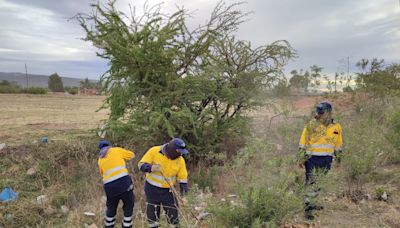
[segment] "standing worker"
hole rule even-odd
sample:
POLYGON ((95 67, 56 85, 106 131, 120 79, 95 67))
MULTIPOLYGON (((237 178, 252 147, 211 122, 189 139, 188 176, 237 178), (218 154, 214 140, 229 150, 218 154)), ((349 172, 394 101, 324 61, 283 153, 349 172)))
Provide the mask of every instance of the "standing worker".
MULTIPOLYGON (((305 126, 300 139, 298 156, 301 161, 304 161, 306 180, 306 187, 310 190, 315 181, 315 172, 318 170, 325 174, 331 169, 332 160, 335 155, 337 162, 340 162, 340 155, 342 151, 342 128, 340 124, 335 122, 332 117, 332 105, 327 102, 321 102, 316 107, 316 114, 313 120, 312 120, 305 126)), ((306 204, 305 211, 305 217, 310 220, 315 219, 311 212, 316 209, 322 209, 323 207, 311 203, 309 198, 306 198, 305 203, 306 204)), ((315 198, 318 194, 319 189, 310 192, 307 192, 307 196, 315 198)))
POLYGON ((132 228, 133 220, 134 197, 132 180, 128 173, 125 162, 134 158, 134 152, 118 147, 112 147, 109 141, 102 139, 99 143, 99 149, 100 149, 98 162, 99 170, 103 180, 104 188, 107 199, 106 205, 107 207, 104 219, 104 225, 106 228, 110 228, 114 227, 118 204, 121 199, 123 203, 124 218, 122 225, 123 228, 132 228))
POLYGON ((174 194, 173 186, 178 180, 180 187, 180 192, 182 196, 188 192, 188 176, 185 161, 182 155, 188 153, 185 143, 181 138, 175 138, 163 145, 150 148, 139 162, 138 166, 140 170, 146 173, 146 180, 144 188, 146 197, 147 211, 146 211, 149 227, 159 227, 160 210, 160 206, 163 206, 167 216, 168 223, 175 227, 179 226, 178 208, 178 203, 174 194))

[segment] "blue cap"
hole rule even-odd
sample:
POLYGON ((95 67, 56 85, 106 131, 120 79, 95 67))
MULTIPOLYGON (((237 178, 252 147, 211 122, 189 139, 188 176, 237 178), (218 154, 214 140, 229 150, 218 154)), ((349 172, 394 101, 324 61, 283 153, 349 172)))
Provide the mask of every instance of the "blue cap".
POLYGON ((319 103, 316 107, 316 113, 321 115, 325 113, 326 112, 331 112, 332 110, 332 105, 330 103, 326 102, 323 102, 319 103))
POLYGON ((111 146, 111 144, 108 140, 102 139, 100 140, 98 145, 99 149, 103 149, 102 148, 107 146, 111 146))
POLYGON ((176 150, 182 154, 183 156, 183 154, 187 154, 190 152, 186 149, 186 145, 185 143, 182 139, 178 138, 174 138, 168 143, 168 147, 172 149, 172 150, 176 150))

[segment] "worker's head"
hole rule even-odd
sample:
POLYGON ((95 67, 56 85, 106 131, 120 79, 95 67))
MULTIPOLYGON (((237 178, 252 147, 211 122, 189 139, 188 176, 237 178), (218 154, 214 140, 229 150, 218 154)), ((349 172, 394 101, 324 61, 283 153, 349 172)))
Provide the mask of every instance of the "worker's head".
POLYGON ((328 102, 320 102, 316 107, 316 118, 322 120, 326 120, 331 117, 332 109, 332 105, 328 102))
POLYGON ((167 157, 173 160, 178 158, 180 156, 186 154, 190 153, 189 152, 186 148, 186 144, 185 143, 182 139, 178 138, 173 138, 172 140, 168 142, 165 146, 165 150, 167 157))
POLYGON ((101 149, 104 147, 111 146, 111 144, 108 140, 102 139, 99 141, 98 148, 101 149))

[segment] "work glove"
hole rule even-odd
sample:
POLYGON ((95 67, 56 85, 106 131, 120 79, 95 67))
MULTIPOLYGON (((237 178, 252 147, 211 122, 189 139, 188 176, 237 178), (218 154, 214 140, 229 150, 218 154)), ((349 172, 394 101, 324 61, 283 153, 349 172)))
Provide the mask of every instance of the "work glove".
POLYGON ((140 169, 142 172, 149 173, 151 172, 151 165, 147 163, 144 163, 140 165, 140 169))
POLYGON ((161 172, 161 166, 158 164, 153 164, 151 167, 151 172, 161 172))
POLYGON ((182 196, 186 195, 188 191, 188 184, 186 183, 179 183, 180 188, 180 192, 182 196))

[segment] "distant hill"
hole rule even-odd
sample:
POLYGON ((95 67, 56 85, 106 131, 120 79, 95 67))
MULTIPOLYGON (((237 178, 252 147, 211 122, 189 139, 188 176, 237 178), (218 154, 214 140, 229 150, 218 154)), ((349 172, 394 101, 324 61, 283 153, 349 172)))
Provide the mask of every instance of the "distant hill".
MULTIPOLYGON (((12 81, 16 82, 19 86, 24 87, 26 87, 27 82, 25 73, 14 73, 0 72, 0 81, 5 80, 12 82, 12 81)), ((28 81, 29 87, 38 87, 47 88, 48 86, 48 79, 50 75, 44 75, 28 74, 28 81)), ((79 86, 81 81, 85 79, 76 78, 62 77, 62 79, 64 87, 68 86, 70 87, 75 86, 79 86)), ((96 80, 89 80, 92 82, 96 82, 96 80)))

